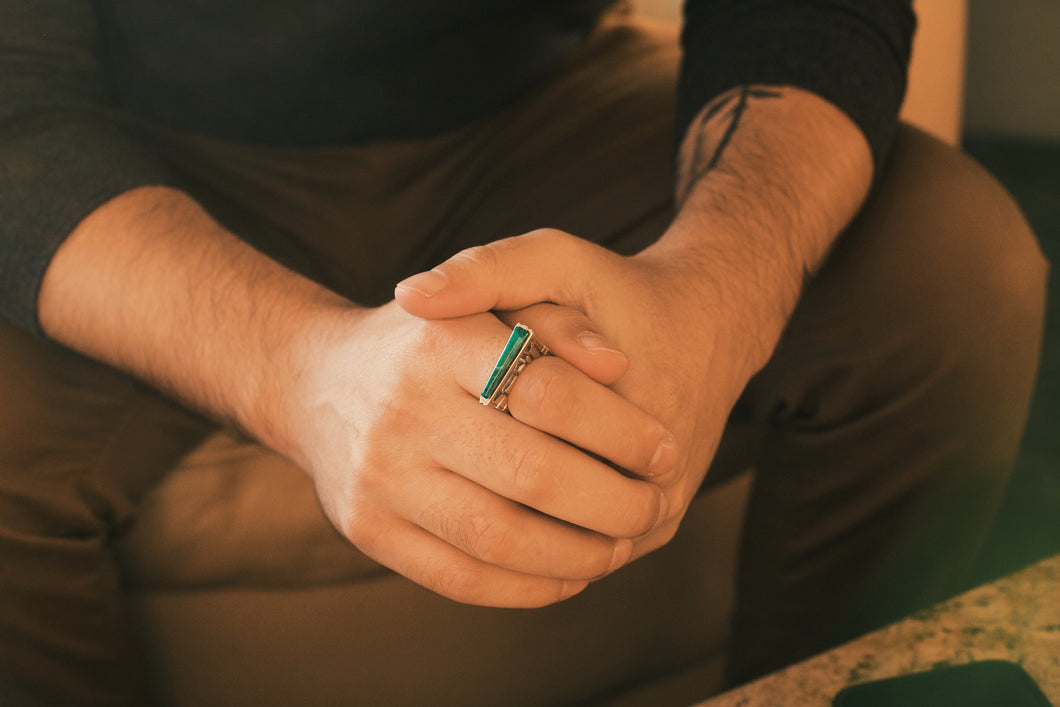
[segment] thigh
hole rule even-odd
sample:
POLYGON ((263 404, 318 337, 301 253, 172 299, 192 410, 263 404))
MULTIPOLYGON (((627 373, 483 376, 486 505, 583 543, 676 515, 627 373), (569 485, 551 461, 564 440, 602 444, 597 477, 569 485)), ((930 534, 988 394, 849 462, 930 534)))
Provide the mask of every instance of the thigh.
POLYGON ((34 339, 0 318, 0 486, 0 672, 0 699, 18 703, 120 703, 124 700, 136 701, 138 673, 125 626, 119 574, 108 543, 130 523, 137 500, 205 430, 207 424, 124 376, 53 345, 34 339))
POLYGON ((899 134, 891 162, 877 191, 834 249, 818 277, 808 287, 770 363, 751 383, 733 415, 733 429, 754 429, 757 477, 745 525, 732 673, 740 681, 956 592, 992 523, 1019 445, 1037 369, 1043 313, 1046 266, 1034 238, 1011 198, 973 161, 920 132, 906 127, 899 134))

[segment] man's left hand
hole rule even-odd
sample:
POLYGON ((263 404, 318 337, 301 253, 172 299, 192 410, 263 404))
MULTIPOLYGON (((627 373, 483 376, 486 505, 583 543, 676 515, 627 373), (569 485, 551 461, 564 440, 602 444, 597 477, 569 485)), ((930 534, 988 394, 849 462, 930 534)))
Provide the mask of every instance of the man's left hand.
POLYGON ((429 272, 414 276, 397 285, 396 300, 408 313, 431 319, 459 317, 487 311, 497 312, 510 325, 517 319, 533 327, 536 314, 556 305, 585 313, 603 335, 629 357, 629 370, 611 387, 659 420, 675 435, 680 461, 675 471, 650 479, 664 490, 670 510, 667 520, 636 542, 635 558, 666 544, 674 535, 711 462, 730 411, 745 384, 762 360, 753 327, 743 320, 723 286, 694 271, 700 264, 654 255, 651 249, 637 256, 624 257, 560 231, 547 229, 465 250, 429 272))

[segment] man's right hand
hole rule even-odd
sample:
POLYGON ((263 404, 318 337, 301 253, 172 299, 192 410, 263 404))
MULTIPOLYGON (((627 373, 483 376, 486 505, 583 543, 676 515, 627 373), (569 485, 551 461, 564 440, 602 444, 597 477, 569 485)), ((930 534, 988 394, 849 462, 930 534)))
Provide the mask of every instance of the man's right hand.
MULTIPOLYGON (((327 515, 341 533, 368 555, 435 592, 463 602, 497 606, 540 606, 564 599, 630 560, 633 539, 653 528, 667 513, 659 486, 633 477, 659 473, 657 450, 670 436, 660 423, 559 357, 540 358, 528 365, 511 390, 510 416, 480 404, 476 398, 511 330, 491 313, 433 323, 413 317, 392 303, 374 310, 358 310, 349 326, 337 325, 329 336, 315 336, 302 355, 307 364, 293 381, 296 392, 289 405, 297 459, 312 477, 327 515), (629 472, 624 475, 601 458, 629 472)), ((572 342, 561 339, 586 327, 574 325, 570 311, 540 306, 526 313, 537 330, 554 333, 549 345, 570 351, 572 342)))

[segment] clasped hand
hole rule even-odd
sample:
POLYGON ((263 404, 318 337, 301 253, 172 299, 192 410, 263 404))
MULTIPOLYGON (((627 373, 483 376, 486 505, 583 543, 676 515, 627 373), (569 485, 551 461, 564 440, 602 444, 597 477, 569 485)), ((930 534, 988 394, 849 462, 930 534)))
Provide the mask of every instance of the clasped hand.
POLYGON ((371 311, 322 349, 328 352, 312 369, 299 409, 307 411, 300 448, 311 451, 301 459, 333 524, 366 554, 435 592, 464 602, 497 606, 540 606, 570 597, 595 579, 670 541, 706 472, 729 412, 751 371, 721 308, 710 310, 720 300, 694 282, 673 259, 644 255, 625 258, 564 233, 546 230, 464 251, 438 267, 398 284, 395 302, 371 311), (512 387, 508 416, 478 403, 477 396, 516 320, 527 324, 557 355, 532 361, 512 387))
POLYGON ((496 606, 540 606, 567 598, 631 559, 634 540, 658 526, 669 514, 663 489, 647 479, 670 473, 677 456, 670 432, 658 421, 605 386, 624 373, 626 357, 589 335, 590 325, 584 316, 558 307, 538 307, 525 311, 527 322, 559 355, 536 360, 526 368, 511 391, 508 415, 478 402, 479 392, 510 333, 510 327, 488 312, 436 322, 414 317, 393 303, 362 314, 354 326, 335 330, 321 347, 322 355, 305 373, 297 408, 304 416, 298 427, 300 461, 313 479, 324 510, 338 530, 367 555, 435 592, 463 602, 496 606))
MULTIPOLYGON (((666 500, 666 514, 651 530, 634 538, 634 559, 670 541, 706 474, 732 408, 749 379, 768 357, 757 306, 716 260, 706 260, 664 236, 657 244, 634 256, 624 257, 559 230, 546 229, 463 251, 431 271, 413 276, 397 286, 397 301, 406 311, 434 320, 493 310, 509 323, 537 307, 560 307, 584 317, 628 356, 628 370, 608 387, 661 423, 674 437, 677 458, 669 472, 651 478, 666 500)), ((594 421, 601 433, 615 423, 609 410, 597 409, 594 421)))

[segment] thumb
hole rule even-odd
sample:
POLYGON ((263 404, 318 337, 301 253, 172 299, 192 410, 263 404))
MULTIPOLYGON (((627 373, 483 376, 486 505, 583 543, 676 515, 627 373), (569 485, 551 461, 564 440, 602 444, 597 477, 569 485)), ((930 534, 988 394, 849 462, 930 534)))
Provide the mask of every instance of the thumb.
POLYGON ((517 310, 536 303, 551 302, 581 309, 582 304, 574 295, 569 283, 577 268, 575 264, 589 244, 568 234, 551 229, 542 230, 464 250, 430 271, 419 273, 399 282, 395 289, 395 298, 400 306, 412 315, 427 319, 451 318, 497 310, 517 310))

